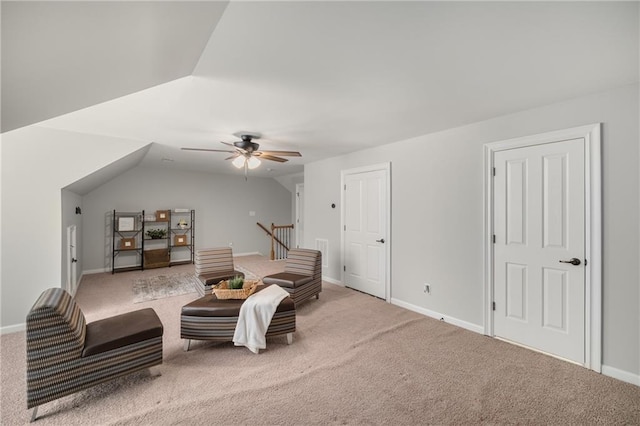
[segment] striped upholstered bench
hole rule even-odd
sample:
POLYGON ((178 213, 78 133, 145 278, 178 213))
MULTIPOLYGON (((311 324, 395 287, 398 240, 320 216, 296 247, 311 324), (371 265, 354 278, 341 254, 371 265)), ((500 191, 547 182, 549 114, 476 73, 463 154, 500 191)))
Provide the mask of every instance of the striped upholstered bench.
MULTIPOLYGON (((232 299, 218 299, 215 294, 208 294, 182 307, 181 316, 181 337, 184 341, 184 350, 189 351, 191 340, 205 340, 223 342, 232 341, 241 306, 244 300, 232 299)), ((266 337, 282 335, 287 335, 287 343, 291 345, 293 334, 296 329, 296 316, 295 305, 291 297, 285 297, 278 306, 266 333, 266 337)), ((260 284, 256 292, 268 287, 260 284)))
POLYGON ((147 308, 96 321, 87 324, 80 308, 66 291, 60 288, 52 288, 44 291, 28 313, 26 321, 27 379, 27 409, 34 408, 32 421, 36 419, 39 405, 124 375, 162 363, 163 325, 153 309, 147 308))

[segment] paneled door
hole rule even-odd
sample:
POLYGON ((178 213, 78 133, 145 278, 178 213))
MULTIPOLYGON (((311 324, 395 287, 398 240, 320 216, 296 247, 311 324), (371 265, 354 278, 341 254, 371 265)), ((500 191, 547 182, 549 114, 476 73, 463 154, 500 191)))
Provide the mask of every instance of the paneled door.
POLYGON ((343 178, 344 184, 344 277, 346 286, 372 295, 386 300, 386 290, 387 246, 388 242, 387 227, 387 201, 388 197, 387 170, 376 170, 372 171, 345 174, 343 178))
POLYGON ((494 332, 495 336, 537 349, 581 364, 585 363, 585 140, 581 138, 500 151, 494 154, 495 175, 494 180, 494 332))

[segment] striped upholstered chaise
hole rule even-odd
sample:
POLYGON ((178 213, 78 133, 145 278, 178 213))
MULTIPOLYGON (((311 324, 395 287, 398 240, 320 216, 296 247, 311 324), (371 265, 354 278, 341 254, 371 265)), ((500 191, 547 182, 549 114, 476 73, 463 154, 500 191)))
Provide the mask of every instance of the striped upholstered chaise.
POLYGON ((286 258, 284 272, 269 275, 262 278, 263 284, 276 284, 288 291, 295 304, 299 303, 314 296, 319 299, 319 294, 322 290, 322 263, 321 252, 317 250, 296 248, 289 250, 287 260, 286 258))
POLYGON ((28 313, 26 321, 27 379, 27 409, 34 408, 32 421, 36 419, 38 406, 42 404, 115 378, 162 363, 163 325, 153 309, 148 308, 127 313, 86 324, 85 317, 71 296, 62 288, 52 288, 44 291, 28 313))
MULTIPOLYGON (((218 299, 215 294, 208 294, 182 307, 181 316, 181 337, 184 341, 184 350, 189 351, 191 340, 205 340, 221 342, 232 341, 242 305, 245 301, 241 299, 218 299)), ((271 337, 281 335, 286 335, 288 344, 292 344, 293 334, 296 330, 296 316, 295 305, 291 297, 286 297, 279 304, 273 316, 264 337, 271 337)), ((267 285, 258 285, 256 293, 262 291, 267 285)))
POLYGON ((230 279, 236 276, 244 277, 244 273, 235 270, 234 266, 232 250, 230 247, 222 247, 218 248, 209 248, 197 250, 195 257, 195 272, 201 284, 196 287, 200 297, 211 292, 212 285, 218 284, 220 281, 230 279))

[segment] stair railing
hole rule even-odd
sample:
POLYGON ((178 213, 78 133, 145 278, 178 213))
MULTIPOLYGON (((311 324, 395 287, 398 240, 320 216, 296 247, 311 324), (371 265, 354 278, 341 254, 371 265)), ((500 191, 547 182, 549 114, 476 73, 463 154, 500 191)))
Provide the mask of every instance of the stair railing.
POLYGON ((287 257, 291 240, 291 231, 294 227, 294 224, 286 225, 274 225, 272 222, 270 230, 257 221, 257 225, 262 229, 270 236, 271 240, 270 259, 275 260, 285 259, 287 257))

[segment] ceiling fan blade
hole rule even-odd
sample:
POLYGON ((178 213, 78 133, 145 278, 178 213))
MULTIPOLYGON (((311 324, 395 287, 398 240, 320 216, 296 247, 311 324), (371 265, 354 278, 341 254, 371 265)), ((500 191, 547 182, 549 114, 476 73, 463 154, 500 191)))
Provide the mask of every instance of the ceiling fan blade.
POLYGON ((289 159, 282 158, 275 156, 270 155, 263 152, 258 156, 260 159, 264 159, 279 162, 287 162, 288 160, 289 159))
POLYGON ((233 155, 226 158, 224 159, 227 160, 231 160, 236 158, 241 155, 241 154, 237 152, 233 154, 233 155))
POLYGON ((301 153, 296 151, 275 151, 270 150, 266 151, 259 151, 259 153, 268 155, 272 155, 289 156, 301 157, 301 153))
POLYGON ((195 151, 215 152, 221 152, 234 153, 237 151, 225 150, 211 149, 191 148, 184 148, 183 146, 182 150, 195 151))
MULTIPOLYGON (((237 151, 243 154, 245 154, 248 152, 244 149, 239 147, 234 144, 222 141, 220 141, 221 143, 229 146, 233 148, 237 151)), ((232 151, 228 151, 226 152, 230 152, 232 151)))

